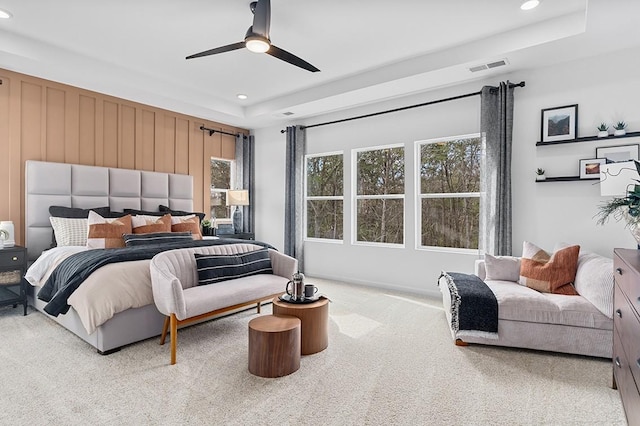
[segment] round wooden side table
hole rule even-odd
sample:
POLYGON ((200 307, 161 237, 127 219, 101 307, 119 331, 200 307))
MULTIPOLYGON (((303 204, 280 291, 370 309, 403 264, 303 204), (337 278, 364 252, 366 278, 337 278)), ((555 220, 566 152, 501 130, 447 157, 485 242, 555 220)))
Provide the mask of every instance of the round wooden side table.
POLYGON ((300 366, 301 323, 298 318, 291 316, 284 316, 265 315, 252 319, 249 323, 248 362, 248 368, 251 373, 261 377, 272 378, 285 376, 298 370, 300 366))
POLYGON ((273 299, 273 315, 287 315, 299 318, 301 322, 301 355, 307 355, 317 353, 327 348, 328 344, 328 327, 329 309, 328 311, 329 299, 322 298, 315 302, 299 304, 284 302, 277 297, 273 299))

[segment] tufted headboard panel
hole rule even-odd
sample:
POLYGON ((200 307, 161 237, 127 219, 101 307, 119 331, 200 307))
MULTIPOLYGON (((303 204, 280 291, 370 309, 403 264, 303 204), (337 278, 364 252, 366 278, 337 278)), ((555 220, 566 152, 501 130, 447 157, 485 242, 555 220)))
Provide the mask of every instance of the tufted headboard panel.
POLYGON ((108 206, 114 211, 122 211, 126 208, 157 211, 160 204, 168 205, 171 209, 193 211, 193 176, 125 169, 36 161, 28 160, 25 166, 25 240, 29 260, 34 260, 46 249, 50 247, 52 236, 52 229, 49 219, 49 205, 85 208, 108 206))

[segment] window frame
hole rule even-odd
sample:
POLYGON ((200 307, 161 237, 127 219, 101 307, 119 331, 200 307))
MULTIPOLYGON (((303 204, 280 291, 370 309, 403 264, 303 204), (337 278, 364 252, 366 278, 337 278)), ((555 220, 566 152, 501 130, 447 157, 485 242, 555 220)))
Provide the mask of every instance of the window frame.
POLYGON ((351 150, 351 218, 351 244, 361 246, 396 248, 406 248, 407 232, 406 228, 407 220, 406 201, 407 179, 407 153, 405 143, 396 143, 394 144, 388 144, 369 147, 355 148, 351 150), (357 190, 358 162, 358 154, 361 152, 381 150, 394 148, 402 148, 404 155, 404 191, 400 194, 372 195, 359 195, 357 190), (357 204, 360 199, 401 199, 403 208, 403 243, 394 243, 363 241, 357 241, 357 219, 358 215, 357 204))
POLYGON ((481 132, 467 134, 450 136, 414 141, 415 174, 415 180, 414 184, 415 192, 415 250, 445 252, 463 254, 476 254, 481 253, 481 239, 479 234, 479 246, 477 249, 469 248, 451 247, 431 246, 422 245, 422 200, 426 198, 478 198, 480 203, 479 210, 480 214, 479 221, 482 218, 481 187, 479 192, 457 193, 428 193, 422 194, 421 189, 421 147, 428 144, 448 142, 465 139, 479 138, 481 141, 480 175, 481 179, 485 172, 484 168, 485 164, 484 160, 485 154, 485 139, 481 132))
POLYGON ((328 243, 331 244, 344 244, 345 233, 344 224, 345 206, 344 197, 346 182, 344 174, 345 169, 344 164, 344 151, 330 151, 332 152, 327 152, 312 154, 306 154, 304 157, 304 167, 303 184, 304 192, 303 227, 304 231, 303 238, 304 241, 328 243), (341 154, 343 163, 343 179, 342 196, 308 196, 307 161, 310 158, 332 156, 341 154), (342 219, 343 221, 343 234, 342 239, 327 238, 309 237, 307 233, 308 217, 308 201, 313 201, 316 200, 341 200, 343 205, 342 219))

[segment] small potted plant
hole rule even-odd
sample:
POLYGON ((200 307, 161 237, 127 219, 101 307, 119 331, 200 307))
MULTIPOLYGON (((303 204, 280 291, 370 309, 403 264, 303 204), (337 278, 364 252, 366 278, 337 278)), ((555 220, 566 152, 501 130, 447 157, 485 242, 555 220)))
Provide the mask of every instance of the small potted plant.
POLYGON ((597 137, 601 138, 609 136, 608 131, 609 128, 607 124, 603 122, 597 128, 599 132, 598 131, 597 137))
POLYGON ((626 130, 627 124, 623 121, 619 121, 613 126, 615 130, 614 133, 615 136, 621 136, 626 134, 626 130))
POLYGON ((539 181, 543 181, 546 179, 545 174, 545 170, 541 168, 537 168, 536 173, 536 180, 539 181))
POLYGON ((203 232, 202 232, 204 236, 211 236, 212 234, 212 224, 210 220, 208 219, 204 219, 201 223, 203 232))

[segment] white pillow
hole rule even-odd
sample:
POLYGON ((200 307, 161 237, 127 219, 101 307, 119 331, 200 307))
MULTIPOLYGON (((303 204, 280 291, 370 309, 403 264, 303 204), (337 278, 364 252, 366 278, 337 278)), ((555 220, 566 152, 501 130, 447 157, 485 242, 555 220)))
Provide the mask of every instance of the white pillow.
POLYGON ((88 222, 87 218, 70 218, 50 217, 50 222, 53 228, 57 246, 86 246, 87 242, 88 222))
POLYGON ((485 280, 494 280, 518 282, 520 273, 520 258, 509 256, 493 256, 489 254, 485 254, 484 256, 486 276, 485 275, 485 280))
POLYGON ((586 299, 608 318, 613 318, 613 299, 614 289, 613 260, 609 258, 593 253, 581 253, 578 260, 578 266, 574 283, 574 287, 579 294, 586 299))

